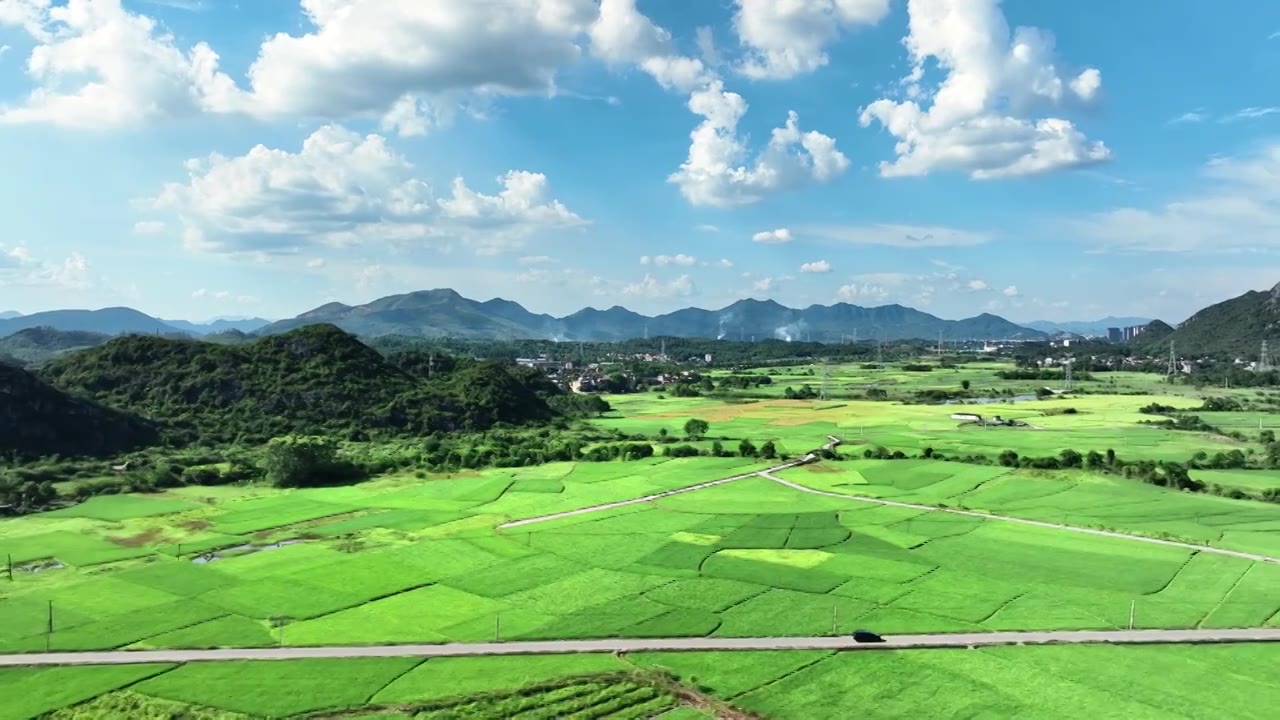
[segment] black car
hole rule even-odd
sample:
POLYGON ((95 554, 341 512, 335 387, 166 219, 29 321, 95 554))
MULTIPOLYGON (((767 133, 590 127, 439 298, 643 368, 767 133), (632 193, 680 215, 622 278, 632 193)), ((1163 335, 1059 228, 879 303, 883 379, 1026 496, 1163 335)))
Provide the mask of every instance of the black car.
POLYGON ((879 635, 868 630, 860 630, 862 629, 853 631, 852 638, 859 643, 876 643, 885 642, 884 638, 879 635))

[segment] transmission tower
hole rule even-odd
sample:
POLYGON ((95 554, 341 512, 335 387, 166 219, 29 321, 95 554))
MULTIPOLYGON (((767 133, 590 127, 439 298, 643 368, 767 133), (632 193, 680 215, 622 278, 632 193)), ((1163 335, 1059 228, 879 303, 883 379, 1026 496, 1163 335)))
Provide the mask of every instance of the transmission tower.
POLYGON ((824 362, 822 382, 820 397, 823 401, 830 400, 830 386, 832 374, 830 365, 824 362))
POLYGON ((943 336, 942 331, 939 331, 938 338, 938 344, 936 350, 937 354, 940 360, 944 353, 943 336))
POLYGON ((877 342, 877 364, 883 364, 883 342, 878 339, 877 342))
POLYGON ((1074 358, 1069 356, 1066 361, 1064 369, 1065 375, 1064 392, 1070 392, 1073 388, 1073 372, 1074 358))
POLYGON ((1167 369, 1167 381, 1172 383, 1176 370, 1176 357, 1174 344, 1171 340, 1170 345, 1167 369))
POLYGON ((1270 370, 1270 360, 1267 341, 1263 340, 1261 343, 1260 361, 1258 367, 1259 371, 1266 371, 1270 370))

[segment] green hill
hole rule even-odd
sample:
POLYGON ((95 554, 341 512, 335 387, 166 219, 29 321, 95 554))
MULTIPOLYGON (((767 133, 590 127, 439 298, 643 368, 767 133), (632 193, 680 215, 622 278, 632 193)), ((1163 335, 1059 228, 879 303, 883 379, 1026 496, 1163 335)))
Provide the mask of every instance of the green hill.
POLYGON ((137 417, 104 407, 91 401, 71 396, 47 384, 28 371, 0 362, 0 453, 26 458, 57 454, 65 456, 108 456, 157 442, 158 434, 153 425, 137 417))
POLYGON ((78 350, 98 346, 108 341, 111 337, 107 334, 85 331, 66 331, 44 326, 21 330, 0 340, 0 355, 6 355, 28 367, 41 365, 61 355, 78 350))
POLYGON ((517 425, 548 420, 555 414, 533 387, 502 365, 452 360, 428 378, 401 367, 332 325, 314 325, 243 344, 229 345, 141 336, 118 338, 98 347, 56 360, 42 370, 42 375, 59 388, 160 422, 178 442, 206 444, 261 441, 287 433, 317 433, 357 438, 373 435, 425 434, 434 431, 482 431, 499 424, 517 425))
POLYGON ((1280 284, 1268 291, 1251 291, 1239 296, 1202 309, 1172 331, 1153 332, 1153 328, 1135 340, 1135 346, 1153 354, 1167 353, 1168 344, 1172 342, 1178 355, 1217 355, 1256 359, 1260 351, 1261 342, 1266 339, 1274 348, 1280 346, 1280 284))

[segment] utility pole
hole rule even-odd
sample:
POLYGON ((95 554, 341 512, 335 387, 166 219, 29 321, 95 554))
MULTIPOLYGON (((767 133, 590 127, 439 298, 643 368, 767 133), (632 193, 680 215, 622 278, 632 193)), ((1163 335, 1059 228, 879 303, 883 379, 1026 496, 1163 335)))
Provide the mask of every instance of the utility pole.
POLYGON ((500 623, 500 613, 495 613, 494 642, 501 642, 501 636, 500 632, 501 628, 500 623))
POLYGON ((50 651, 51 639, 54 629, 53 602, 51 599, 48 603, 48 610, 46 630, 46 638, 45 649, 46 653, 50 651))
POLYGON ((1131 603, 1129 617, 1129 624, 1128 629, 1133 631, 1134 627, 1135 614, 1136 606, 1136 600, 1131 600, 1131 603))
POLYGON ((830 400, 830 390, 831 374, 832 376, 830 365, 824 364, 823 371, 822 387, 820 396, 823 401, 830 400))
POLYGON ((1073 388, 1073 370, 1074 358, 1072 357, 1067 359, 1065 366, 1065 379, 1064 392, 1070 392, 1073 388))
POLYGON ((883 364, 883 344, 882 340, 877 339, 877 364, 883 364))
POLYGON ((8 578, 12 583, 13 579, 13 565, 12 554, 8 554, 7 559, 8 578))
POLYGON ((832 635, 835 636, 839 635, 838 624, 838 606, 833 604, 832 627, 832 635))

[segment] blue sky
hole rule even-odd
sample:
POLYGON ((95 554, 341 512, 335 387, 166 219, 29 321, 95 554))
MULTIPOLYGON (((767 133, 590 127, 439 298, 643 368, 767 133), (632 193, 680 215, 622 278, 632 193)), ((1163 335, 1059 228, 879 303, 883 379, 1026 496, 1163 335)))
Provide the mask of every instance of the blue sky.
POLYGON ((0 311, 129 305, 162 317, 291 316, 331 300, 355 303, 420 288, 451 287, 477 300, 500 296, 552 314, 619 304, 652 314, 690 305, 717 308, 743 297, 770 297, 789 305, 902 303, 952 319, 990 311, 1020 321, 1142 315, 1178 321, 1203 305, 1280 282, 1280 5, 1243 1, 1019 3, 994 0, 475 0, 469 4, 431 0, 0 0, 0 196, 6 199, 0 245, 0 311))

